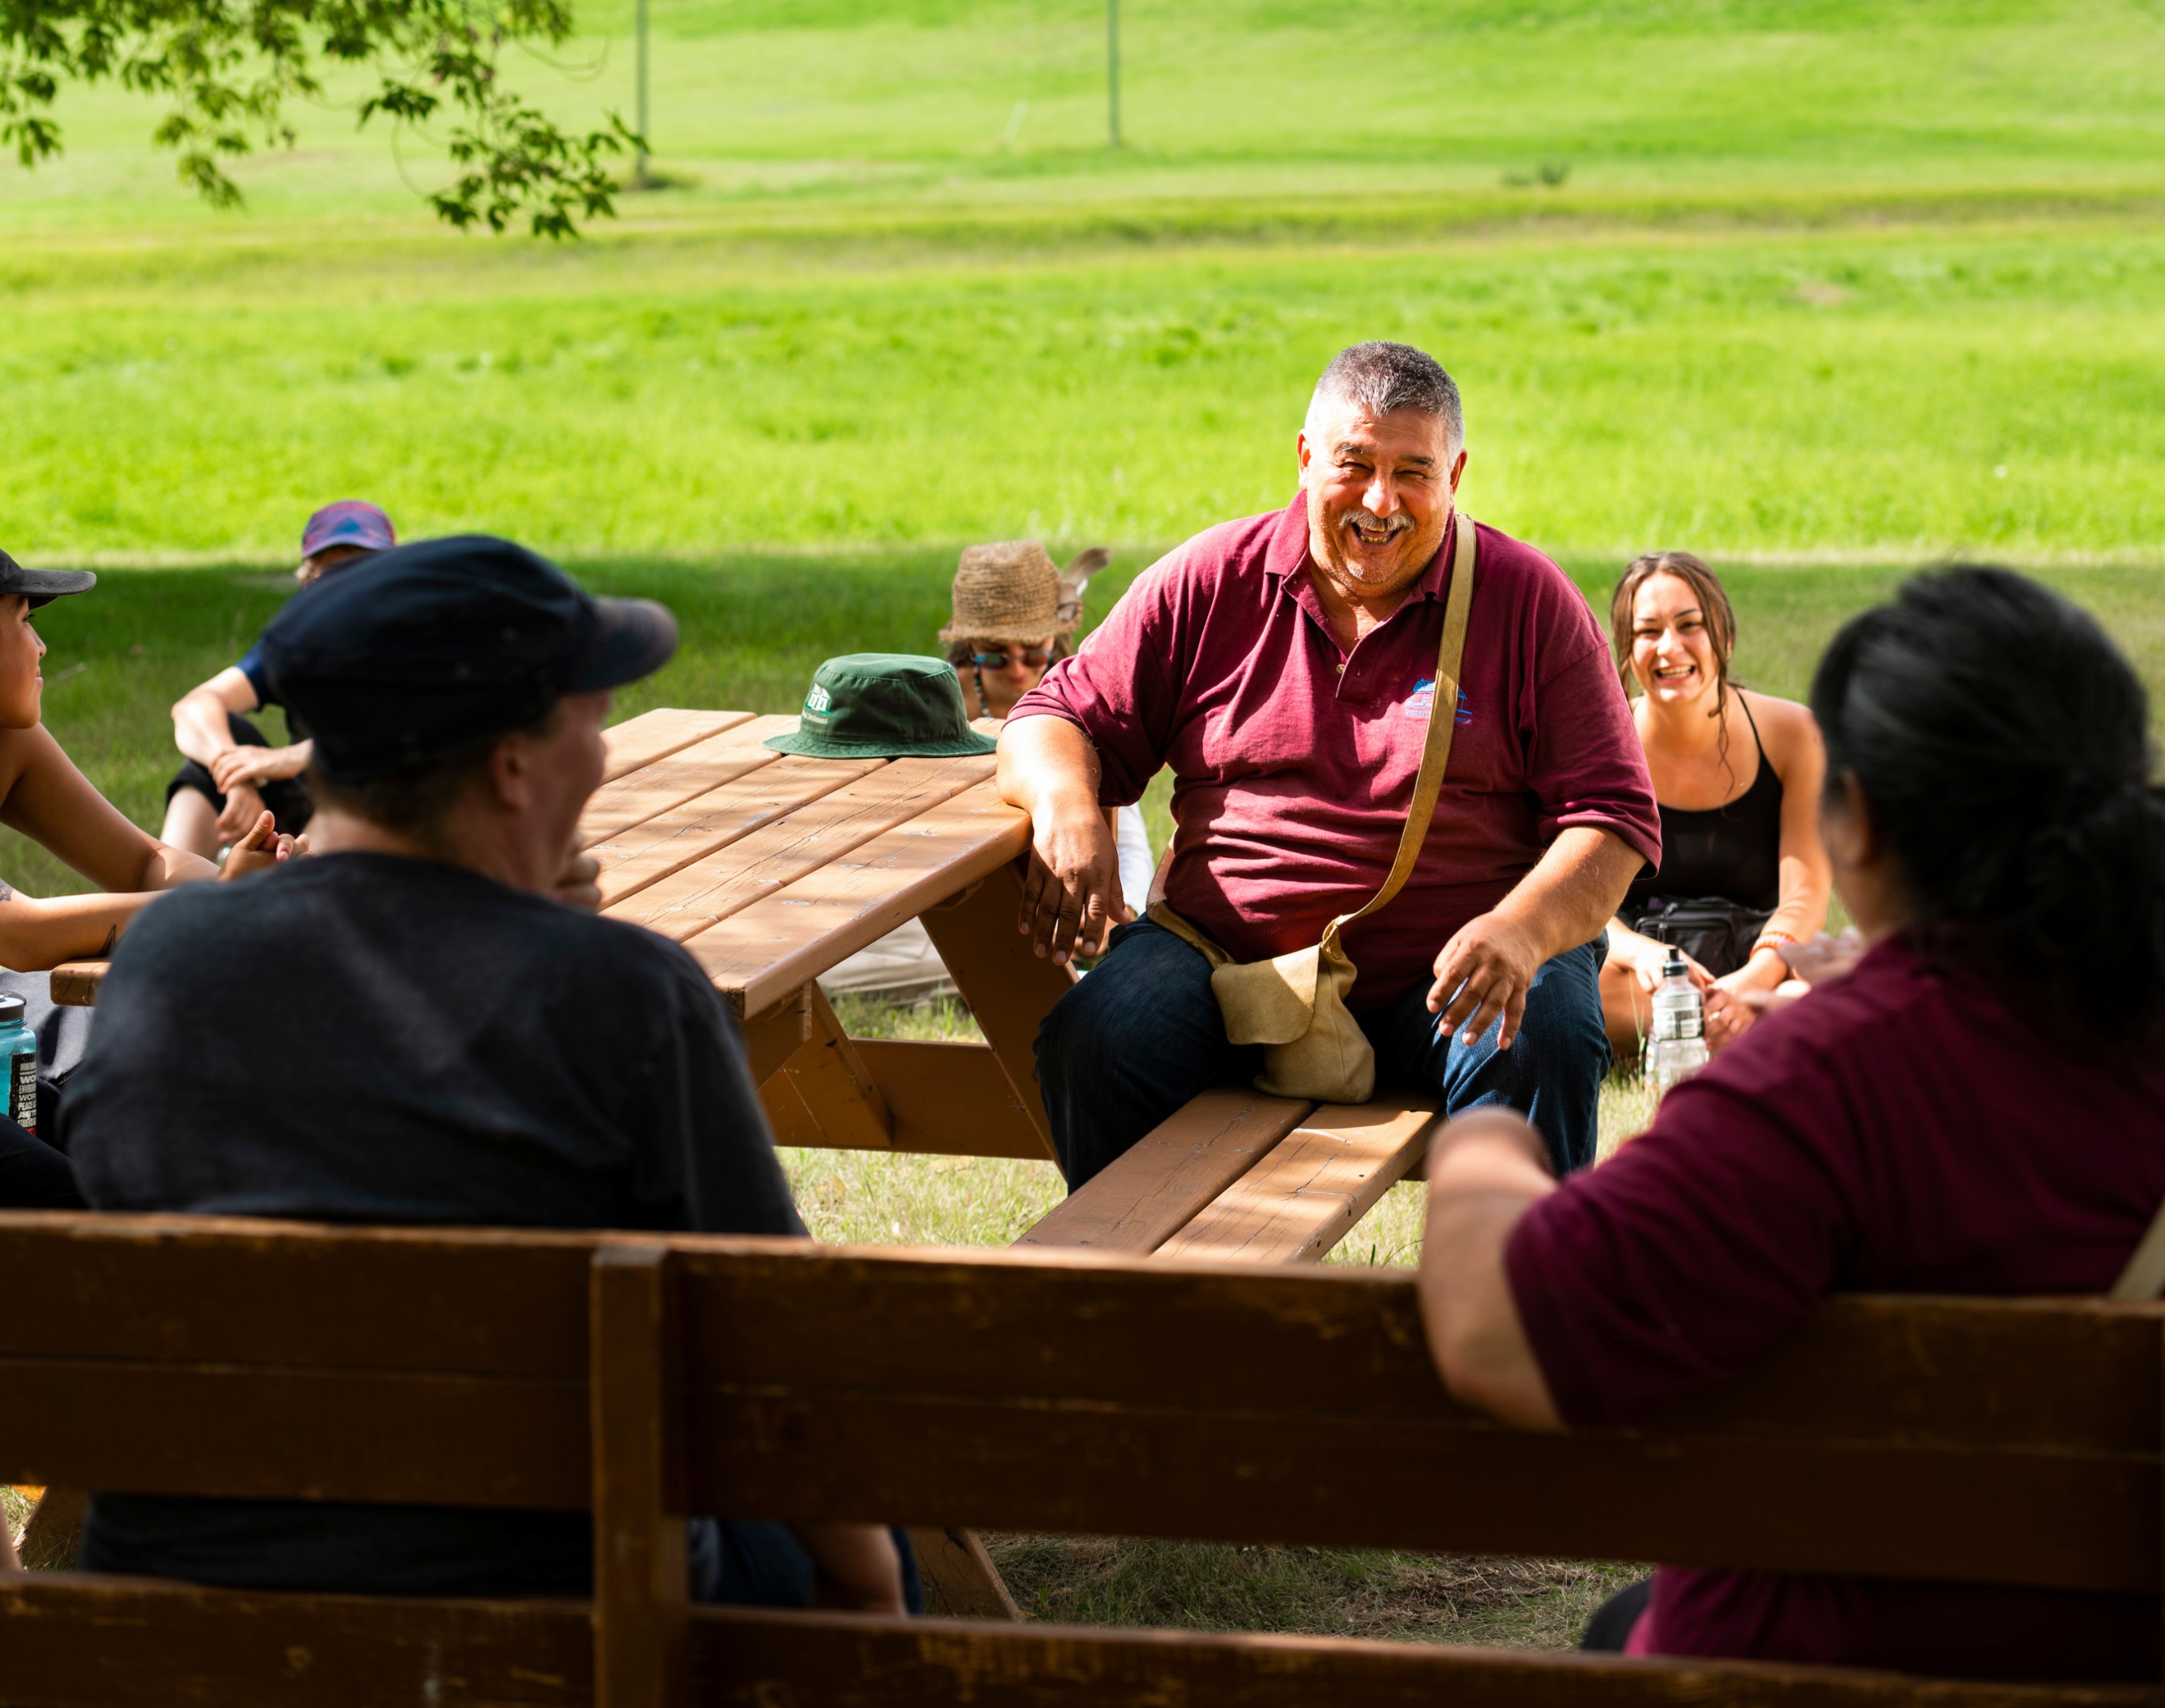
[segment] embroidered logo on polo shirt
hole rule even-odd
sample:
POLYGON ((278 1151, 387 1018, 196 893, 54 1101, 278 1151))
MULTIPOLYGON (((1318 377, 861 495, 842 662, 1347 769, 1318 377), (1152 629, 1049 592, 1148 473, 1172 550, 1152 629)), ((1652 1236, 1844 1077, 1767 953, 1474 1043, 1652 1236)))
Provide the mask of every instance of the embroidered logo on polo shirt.
MULTIPOLYGON (((1435 678, 1424 678, 1416 683, 1412 693, 1404 704, 1409 713, 1425 717, 1432 713, 1435 688, 1435 678)), ((1462 688, 1458 695, 1456 723, 1463 727, 1472 722, 1472 715, 1462 688)))

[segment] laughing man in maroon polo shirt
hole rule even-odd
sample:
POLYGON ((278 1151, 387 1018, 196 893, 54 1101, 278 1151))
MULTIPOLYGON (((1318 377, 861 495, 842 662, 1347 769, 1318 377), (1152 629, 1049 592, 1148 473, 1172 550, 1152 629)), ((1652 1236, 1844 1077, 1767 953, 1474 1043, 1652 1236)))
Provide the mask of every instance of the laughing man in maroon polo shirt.
MULTIPOLYGON (((1251 1079, 1262 1052, 1228 1042, 1201 954, 1148 920, 1127 923, 1105 807, 1135 801, 1162 766, 1174 771, 1175 840, 1165 899, 1242 962, 1312 946, 1330 919, 1365 902, 1388 873, 1410 805, 1428 723, 1458 518, 1452 503, 1467 458, 1458 390, 1435 361, 1409 345, 1373 342, 1342 351, 1320 379, 1297 445, 1302 490, 1284 511, 1218 525, 1146 571, 1093 635, 1014 708, 1000 741, 1000 786, 1034 820, 1022 928, 1056 961, 1110 948, 1048 1016, 1036 1044, 1040 1083, 1070 1188, 1077 1187, 1201 1089, 1251 1079)), ((1658 812, 1625 701, 1591 611, 1552 561, 1490 527, 1481 526, 1452 753, 1415 872, 1393 903, 1344 934, 1359 973, 1347 1000, 1377 1050, 1379 1079, 1440 1091, 1451 1112, 1493 1103, 1521 1110, 1545 1136, 1560 1172, 1591 1162, 1599 1083, 1609 1063, 1596 983, 1602 929, 1641 862, 1659 861, 1658 812)))

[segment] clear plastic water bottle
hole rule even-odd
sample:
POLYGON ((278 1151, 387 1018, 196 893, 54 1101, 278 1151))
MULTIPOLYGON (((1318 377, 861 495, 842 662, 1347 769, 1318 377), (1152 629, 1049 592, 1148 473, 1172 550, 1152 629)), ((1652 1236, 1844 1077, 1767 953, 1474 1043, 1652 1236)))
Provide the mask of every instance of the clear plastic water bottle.
POLYGON ((35 1136, 38 1132, 38 1039, 25 1022, 26 1004, 20 996, 0 994, 0 1062, 5 1062, 7 1072, 6 1114, 20 1127, 35 1136))
POLYGON ((1690 979, 1682 952, 1671 947, 1662 967, 1662 978, 1651 996, 1651 1031, 1646 1071, 1658 1098, 1704 1067, 1709 1057, 1704 1039, 1704 1009, 1701 994, 1690 979))

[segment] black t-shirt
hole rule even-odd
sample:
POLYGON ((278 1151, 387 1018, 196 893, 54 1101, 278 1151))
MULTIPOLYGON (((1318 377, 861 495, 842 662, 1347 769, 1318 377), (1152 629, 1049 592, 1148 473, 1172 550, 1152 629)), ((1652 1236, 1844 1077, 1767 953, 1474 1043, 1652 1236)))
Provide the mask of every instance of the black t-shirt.
MULTIPOLYGON (((97 1029, 65 1104, 62 1134, 95 1208, 372 1223, 673 1230, 763 1234, 803 1233, 729 1011, 689 954, 666 939, 434 862, 347 853, 297 861, 242 884, 191 886, 148 908, 123 940, 100 995, 97 1029)), ((101 1496, 93 1504, 84 1555, 90 1568, 260 1586, 438 1593, 583 1592, 591 1578, 590 1520, 577 1515, 101 1496)))

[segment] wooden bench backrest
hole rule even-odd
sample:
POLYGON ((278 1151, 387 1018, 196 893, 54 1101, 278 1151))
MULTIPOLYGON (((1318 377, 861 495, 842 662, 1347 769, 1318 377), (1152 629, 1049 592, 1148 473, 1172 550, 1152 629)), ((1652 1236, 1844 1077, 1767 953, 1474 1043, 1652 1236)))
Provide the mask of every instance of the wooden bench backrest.
POLYGON ((1451 1403, 1429 1364, 1409 1280, 1391 1273, 1285 1273, 1022 1252, 862 1252, 772 1241, 286 1227, 264 1223, 13 1215, 0 1228, 0 1479, 148 1491, 585 1510, 592 1505, 588 1322, 597 1250, 666 1249, 666 1324, 651 1352, 669 1360, 668 1452, 689 1510, 796 1521, 852 1519, 1322 1545, 1362 1544, 1910 1575, 2115 1591, 2159 1589, 2161 1308, 2078 1301, 1845 1298, 1754 1376, 1647 1429, 1543 1437, 1496 1427, 1451 1403))
MULTIPOLYGON (((1409 1281, 1390 1273, 1288 1273, 1035 1252, 864 1252, 773 1241, 313 1228, 251 1222, 9 1214, 0 1228, 0 1479, 175 1493, 598 1510, 614 1555, 596 1600, 607 1704, 706 1700, 840 1698, 848 1655, 882 1669, 882 1700, 1086 1701, 1181 1677, 1243 1702, 1412 1701, 1447 1687, 1465 1702, 1681 1700, 1645 1668, 1484 1658, 1378 1655, 1370 1646, 1172 1638, 670 1611, 673 1514, 889 1522, 1675 1561, 2152 1592, 2160 1587, 2161 1309, 2087 1302, 1843 1299, 1755 1376, 1646 1430, 1531 1437, 1475 1419, 1443 1395, 1426 1356, 1409 1281)), ((281 1700, 317 1658, 382 1647, 367 1700, 588 1701, 598 1663, 583 1605, 387 1603, 350 1597, 261 1599, 186 1587, 31 1580, 0 1589, 11 1647, 0 1703, 166 1701, 122 1658, 159 1632, 198 1658, 205 1700, 281 1700), (66 1674, 52 1621, 82 1606, 92 1595, 102 1629, 99 1669, 66 1674)), ((1725 1701, 1923 1701, 1922 1685, 1836 1680, 1746 1667, 1719 1669, 1725 1701)), ((2036 1699, 1989 1689, 1933 1699, 1971 1705, 2036 1699)), ((2156 1693, 2104 1690, 2055 1700, 2151 1703, 2156 1693)))

